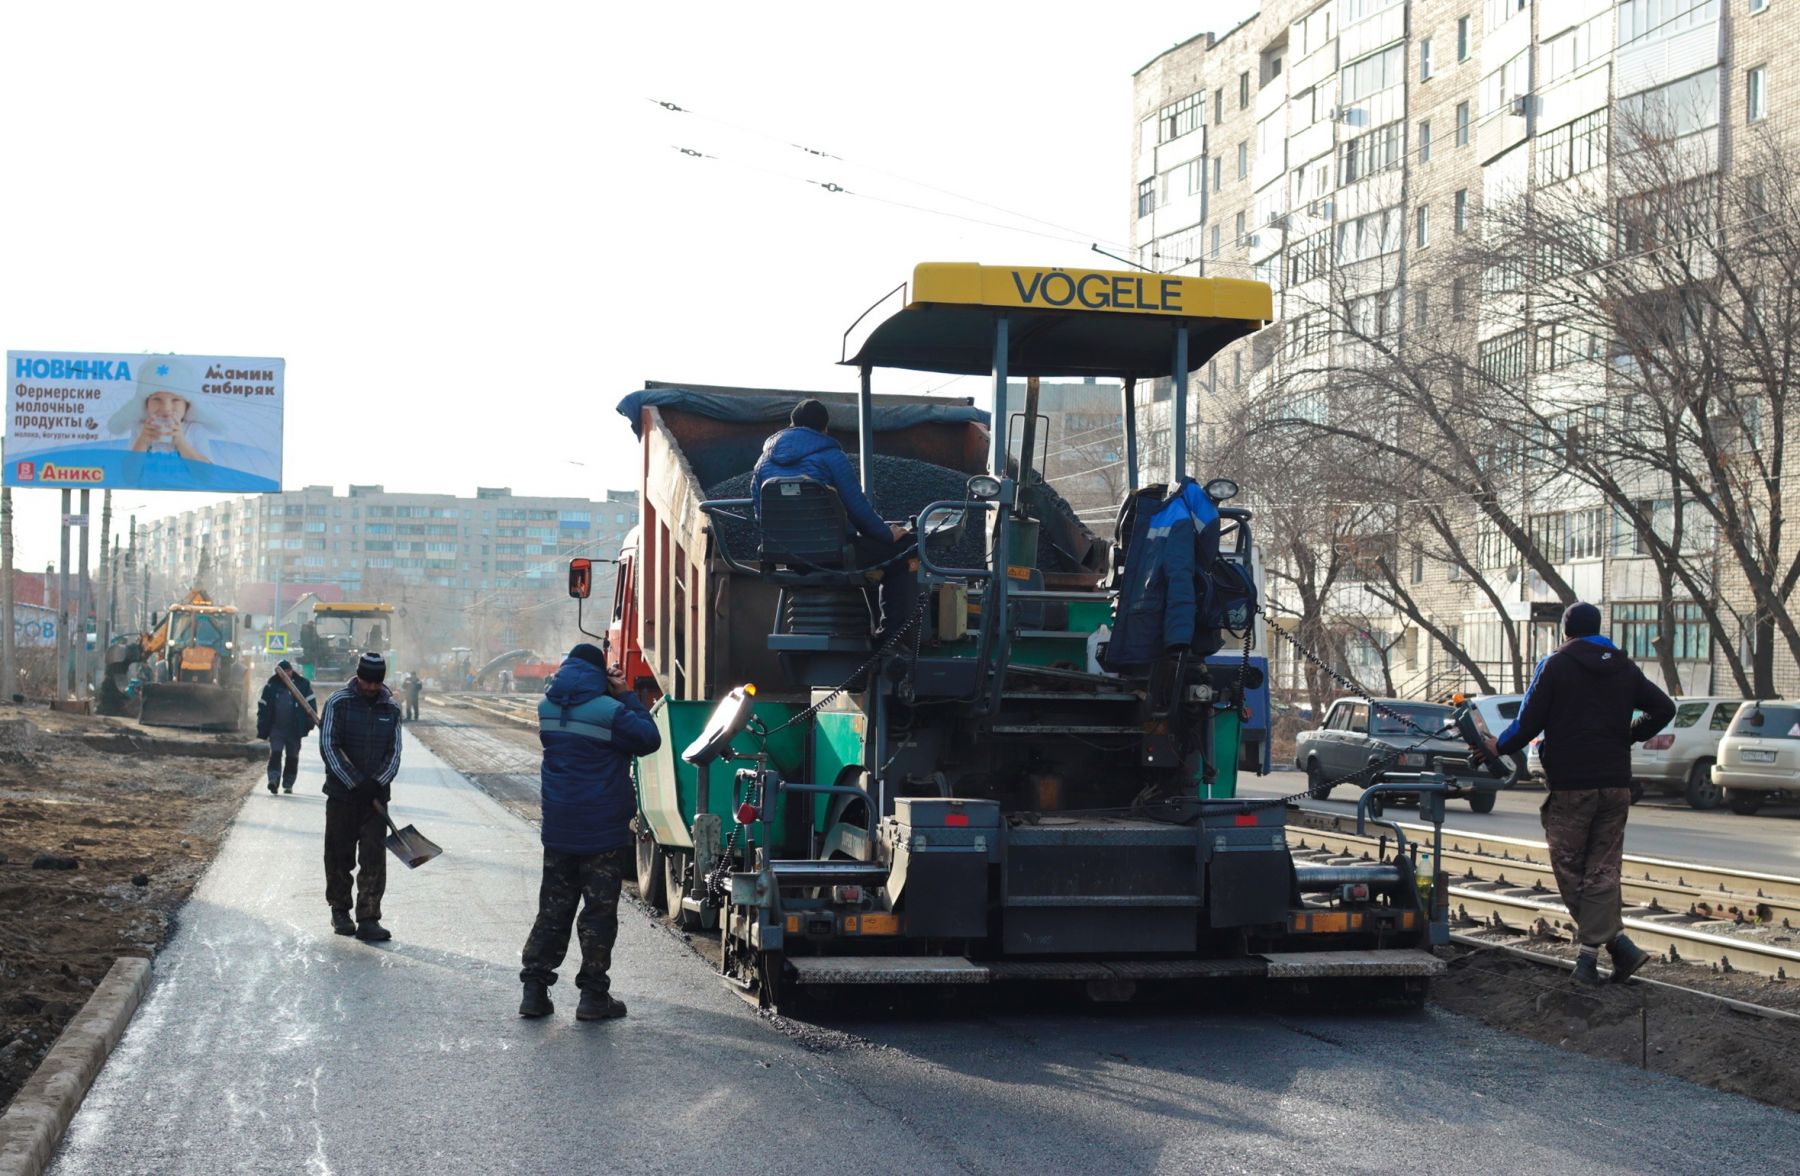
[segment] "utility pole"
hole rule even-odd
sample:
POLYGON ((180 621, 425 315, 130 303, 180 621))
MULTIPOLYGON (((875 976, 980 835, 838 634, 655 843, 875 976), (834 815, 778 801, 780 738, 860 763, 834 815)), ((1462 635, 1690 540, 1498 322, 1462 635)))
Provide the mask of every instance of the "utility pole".
POLYGON ((68 698, 70 673, 69 656, 71 649, 69 631, 68 582, 72 513, 72 490, 64 487, 61 492, 61 520, 59 558, 57 573, 57 630, 55 647, 57 668, 56 699, 60 702, 68 698))
POLYGON ((78 609, 79 643, 76 662, 77 670, 76 699, 87 699, 91 684, 91 658, 88 647, 87 620, 92 600, 91 585, 89 573, 89 551, 91 543, 89 518, 91 490, 85 488, 80 491, 80 550, 78 558, 78 609))

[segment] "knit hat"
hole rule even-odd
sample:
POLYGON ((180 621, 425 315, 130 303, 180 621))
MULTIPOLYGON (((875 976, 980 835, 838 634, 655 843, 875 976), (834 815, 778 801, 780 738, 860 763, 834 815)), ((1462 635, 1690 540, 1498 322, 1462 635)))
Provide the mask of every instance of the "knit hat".
POLYGON ((284 659, 277 663, 278 667, 282 670, 291 672, 293 668, 291 664, 288 660, 284 659))
POLYGON ((809 398, 797 404, 790 415, 790 425, 797 427, 803 427, 823 432, 829 427, 829 414, 825 405, 818 400, 809 398))
POLYGON ((388 666, 381 654, 371 651, 361 654, 357 667, 356 676, 363 681, 380 684, 384 681, 388 666))
POLYGON ((604 652, 598 647, 590 643, 584 642, 576 645, 571 649, 568 656, 570 660, 577 660, 585 662, 604 671, 606 667, 604 652))
POLYGON ((1600 611, 1595 605, 1584 602, 1576 602, 1568 607, 1563 615, 1562 628, 1564 636, 1571 639, 1596 636, 1600 633, 1602 619, 1600 611))

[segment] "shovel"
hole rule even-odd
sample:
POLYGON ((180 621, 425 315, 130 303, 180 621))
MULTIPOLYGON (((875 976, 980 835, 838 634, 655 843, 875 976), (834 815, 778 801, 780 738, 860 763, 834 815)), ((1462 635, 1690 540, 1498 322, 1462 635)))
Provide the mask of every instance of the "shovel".
MULTIPOLYGON (((384 803, 378 801, 373 805, 391 831, 384 841, 385 846, 410 869, 415 869, 443 853, 441 848, 422 834, 411 824, 403 828, 397 827, 384 803)), ((297 702, 309 716, 316 727, 321 726, 318 714, 308 699, 300 692, 288 672, 277 665, 275 671, 297 702)))

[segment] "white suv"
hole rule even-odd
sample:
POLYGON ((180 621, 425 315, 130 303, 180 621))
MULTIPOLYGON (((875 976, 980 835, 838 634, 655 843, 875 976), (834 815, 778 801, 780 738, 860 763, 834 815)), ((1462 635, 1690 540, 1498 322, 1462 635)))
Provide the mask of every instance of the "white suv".
POLYGON ((1676 698, 1676 714, 1671 724, 1645 743, 1633 745, 1631 756, 1633 781, 1646 789, 1682 795, 1690 806, 1701 811, 1718 807, 1723 797, 1712 781, 1711 770, 1718 757, 1718 747, 1743 701, 1740 697, 1676 698))
POLYGON ((1776 700, 1745 703, 1739 710, 1717 751, 1717 762, 1712 769, 1712 783, 1724 790, 1724 799, 1735 814, 1754 814, 1767 799, 1800 797, 1800 704, 1776 700))

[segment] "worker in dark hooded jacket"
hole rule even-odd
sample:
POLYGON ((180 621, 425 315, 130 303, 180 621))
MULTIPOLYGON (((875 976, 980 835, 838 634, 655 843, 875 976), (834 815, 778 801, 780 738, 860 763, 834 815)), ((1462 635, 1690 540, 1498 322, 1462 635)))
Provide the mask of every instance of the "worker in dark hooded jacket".
POLYGON ((275 794, 278 789, 291 794, 297 776, 301 743, 314 727, 312 711, 314 693, 309 679, 294 670, 289 660, 278 662, 278 673, 271 674, 260 695, 257 712, 257 737, 269 741, 270 751, 267 767, 267 785, 270 793, 275 794), (304 705, 281 680, 281 672, 285 672, 306 701, 304 705))
POLYGON ((790 427, 770 437, 753 469, 751 493, 759 519, 763 483, 777 477, 807 477, 835 489, 851 526, 858 555, 865 567, 881 567, 883 576, 878 590, 882 637, 904 624, 913 611, 915 575, 911 566, 906 528, 885 522, 862 489, 842 447, 828 434, 829 414, 825 405, 814 398, 801 401, 790 414, 790 427))
POLYGON ((1549 792, 1540 810, 1553 870, 1564 905, 1577 924, 1580 947, 1574 978, 1578 984, 1600 984, 1596 959, 1601 946, 1610 952, 1614 982, 1626 980, 1650 958, 1623 933, 1620 881, 1625 828, 1631 803, 1631 745, 1650 739, 1674 718, 1675 705, 1623 651, 1599 633, 1602 615, 1594 605, 1577 601, 1563 613, 1564 645, 1540 662, 1515 719, 1486 749, 1489 756, 1517 755, 1542 733, 1541 757, 1549 792))
POLYGON ((626 1005, 611 995, 609 972, 618 926, 617 911, 623 877, 635 868, 631 821, 637 807, 631 771, 633 757, 656 751, 662 743, 658 729, 637 695, 626 686, 623 670, 606 666, 603 651, 590 643, 576 644, 551 680, 539 705, 543 865, 538 914, 522 951, 523 1017, 541 1017, 554 1012, 548 991, 565 956, 572 926, 577 933, 582 960, 575 984, 582 991, 576 1015, 579 1020, 601 1020, 625 1016, 626 1005))
POLYGON ((402 749, 401 712, 385 682, 387 664, 380 654, 367 651, 360 656, 355 676, 327 699, 320 714, 320 749, 326 770, 324 788, 326 799, 324 855, 327 899, 335 932, 371 942, 387 941, 392 936, 380 922, 385 883, 385 811, 400 764, 402 749), (355 872, 355 918, 351 919, 353 867, 355 872))

